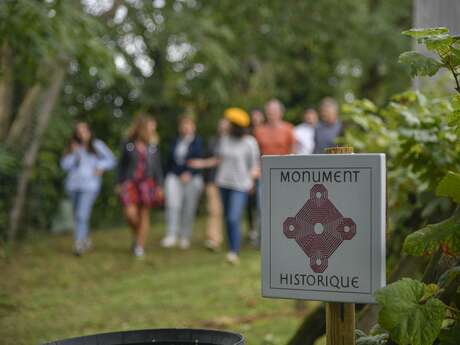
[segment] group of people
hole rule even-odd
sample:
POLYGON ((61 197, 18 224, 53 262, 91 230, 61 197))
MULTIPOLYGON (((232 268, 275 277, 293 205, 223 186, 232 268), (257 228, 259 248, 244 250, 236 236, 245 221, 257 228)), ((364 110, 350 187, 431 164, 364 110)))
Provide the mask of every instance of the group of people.
POLYGON ((239 108, 227 108, 218 123, 216 135, 209 139, 207 145, 196 132, 196 123, 192 117, 186 115, 179 118, 178 134, 170 146, 165 170, 158 150, 159 138, 156 119, 147 114, 139 114, 134 120, 123 142, 118 163, 110 149, 100 140, 94 137, 87 123, 77 122, 69 145, 61 161, 61 166, 67 173, 65 187, 73 204, 75 223, 74 250, 76 255, 81 255, 92 246, 88 234, 91 209, 100 189, 102 173, 117 166, 117 183, 116 190, 123 208, 125 217, 133 233, 132 254, 137 257, 143 257, 147 234, 150 227, 150 209, 164 204, 166 211, 166 233, 160 244, 165 248, 178 247, 185 250, 189 248, 198 204, 203 189, 206 195, 208 215, 206 229, 206 247, 215 251, 222 246, 224 224, 226 229, 228 244, 227 261, 234 264, 238 262, 241 243, 241 225, 244 212, 248 210, 250 228, 249 237, 256 242, 260 236, 259 225, 260 207, 260 155, 310 154, 323 152, 324 148, 334 145, 336 137, 340 134, 342 126, 338 116, 338 105, 333 98, 324 98, 320 105, 318 114, 314 108, 305 109, 302 123, 296 127, 283 120, 284 106, 278 99, 270 99, 263 110, 255 109, 249 113, 239 108))

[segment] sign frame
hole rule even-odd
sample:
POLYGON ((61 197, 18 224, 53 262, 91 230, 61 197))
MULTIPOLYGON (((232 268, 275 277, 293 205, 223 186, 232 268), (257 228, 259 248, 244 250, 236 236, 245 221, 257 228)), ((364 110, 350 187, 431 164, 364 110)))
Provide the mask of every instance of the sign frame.
MULTIPOLYGON (((261 248, 262 252, 262 297, 328 301, 329 302, 369 303, 375 303, 374 293, 378 289, 386 285, 385 258, 386 200, 386 166, 384 154, 342 154, 337 155, 319 154, 309 155, 262 156, 261 196, 262 206, 261 248), (318 279, 323 272, 313 272, 313 266, 308 266, 308 258, 299 246, 295 244, 296 239, 283 238, 279 233, 273 238, 274 231, 286 231, 280 219, 272 216, 272 201, 276 198, 285 198, 280 202, 275 203, 279 208, 288 209, 285 217, 294 216, 292 212, 293 206, 285 204, 286 194, 279 186, 273 188, 281 179, 276 182, 274 176, 281 176, 279 171, 284 171, 285 183, 290 175, 286 171, 344 171, 351 168, 357 171, 363 171, 363 175, 369 180, 369 202, 370 237, 369 246, 370 270, 369 275, 364 277, 370 288, 364 292, 340 290, 334 282, 334 287, 326 290, 323 285, 318 289, 311 288, 305 284, 305 277, 309 280, 318 279), (294 260, 299 265, 299 251, 306 267, 304 272, 295 271, 302 276, 303 284, 292 286, 292 273, 289 273, 291 283, 286 283, 289 287, 282 288, 273 281, 272 274, 276 265, 289 268, 295 266, 288 263, 294 260), (292 241, 289 245, 289 250, 285 250, 287 244, 280 241, 292 241), (277 256, 271 252, 275 247, 277 256), (273 195, 272 188, 276 191, 277 195, 273 195)), ((346 243, 339 245, 337 251, 333 253, 329 261, 329 265, 338 265, 342 245, 346 247, 346 243)), ((318 181, 309 181, 305 184, 303 180, 296 184, 308 193, 318 181)), ((324 185, 328 187, 337 182, 329 179, 324 185)), ((303 203, 296 199, 296 212, 303 203)), ((337 199, 337 195, 329 195, 332 201, 337 199)), ((363 227, 358 224, 357 231, 362 231, 363 227)), ((284 276, 280 274, 280 278, 283 283, 289 280, 283 281, 284 276)), ((362 185, 360 190, 367 190, 362 185)), ((294 272, 288 269, 286 272, 294 272)))

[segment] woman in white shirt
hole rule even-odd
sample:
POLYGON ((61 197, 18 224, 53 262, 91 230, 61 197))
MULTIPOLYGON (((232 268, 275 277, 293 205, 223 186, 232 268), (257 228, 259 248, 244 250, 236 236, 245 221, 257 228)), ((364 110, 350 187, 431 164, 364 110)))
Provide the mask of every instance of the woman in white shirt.
POLYGON ((302 123, 295 127, 294 132, 296 143, 295 149, 295 153, 304 155, 313 153, 315 146, 315 128, 318 121, 318 116, 316 110, 312 108, 307 108, 304 113, 303 119, 304 121, 302 123))

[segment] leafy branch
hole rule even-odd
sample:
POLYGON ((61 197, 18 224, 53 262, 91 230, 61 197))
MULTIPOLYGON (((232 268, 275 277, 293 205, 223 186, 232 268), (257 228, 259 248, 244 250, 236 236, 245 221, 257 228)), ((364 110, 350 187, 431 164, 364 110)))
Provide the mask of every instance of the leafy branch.
POLYGON ((442 68, 446 68, 451 72, 456 84, 455 90, 460 94, 460 37, 450 35, 447 28, 441 27, 440 28, 414 29, 404 31, 403 34, 416 39, 419 44, 423 44, 428 50, 433 52, 438 56, 439 60, 423 55, 418 52, 414 51, 405 52, 400 55, 399 62, 408 65, 412 76, 432 76, 438 72, 442 68))

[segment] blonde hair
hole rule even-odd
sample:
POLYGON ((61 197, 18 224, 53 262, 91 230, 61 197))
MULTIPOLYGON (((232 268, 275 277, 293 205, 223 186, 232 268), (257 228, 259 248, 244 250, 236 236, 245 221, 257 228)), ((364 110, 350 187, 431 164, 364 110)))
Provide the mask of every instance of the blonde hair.
POLYGON ((138 140, 142 141, 146 144, 159 144, 159 136, 157 130, 153 133, 149 133, 147 130, 148 128, 147 124, 150 122, 154 122, 156 125, 156 119, 151 115, 147 113, 143 112, 138 112, 136 116, 127 132, 128 139, 133 141, 138 140))

